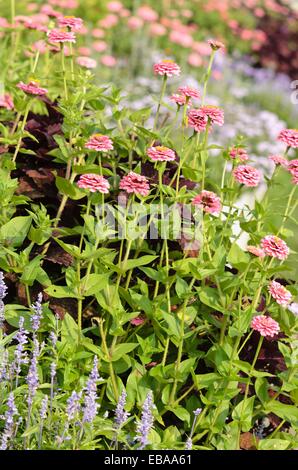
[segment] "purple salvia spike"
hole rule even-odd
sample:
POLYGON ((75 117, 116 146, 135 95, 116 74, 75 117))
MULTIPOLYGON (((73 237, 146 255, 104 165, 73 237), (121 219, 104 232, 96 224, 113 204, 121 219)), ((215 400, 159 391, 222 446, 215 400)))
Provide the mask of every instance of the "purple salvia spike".
POLYGON ((149 443, 148 437, 150 432, 153 427, 154 419, 152 411, 155 406, 153 402, 153 395, 152 391, 149 391, 143 404, 141 420, 137 423, 137 435, 136 439, 140 444, 139 450, 143 450, 149 443))

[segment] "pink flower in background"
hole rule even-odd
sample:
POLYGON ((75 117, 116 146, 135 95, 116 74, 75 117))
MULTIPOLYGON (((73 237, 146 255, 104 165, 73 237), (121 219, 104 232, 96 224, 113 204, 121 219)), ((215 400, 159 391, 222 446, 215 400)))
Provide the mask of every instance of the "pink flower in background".
POLYGON ((259 184, 261 177, 261 173, 256 169, 249 165, 240 165, 234 169, 233 174, 235 178, 239 183, 249 187, 255 187, 259 184))
POLYGON ((146 177, 135 173, 131 171, 125 176, 121 179, 119 186, 120 189, 124 190, 128 193, 140 194, 141 196, 146 197, 150 191, 150 187, 148 181, 146 177))
POLYGON ((101 38, 105 37, 105 33, 106 34, 104 30, 102 29, 96 28, 92 30, 92 36, 95 38, 101 38))
POLYGON ((108 47, 106 42, 104 41, 97 41, 93 43, 92 46, 95 51, 100 53, 106 50, 107 48, 108 47))
POLYGON ((291 301, 292 297, 292 295, 284 286, 279 283, 275 281, 272 281, 269 286, 269 291, 271 295, 276 301, 279 304, 283 306, 287 306, 291 301))
POLYGON ((194 51, 202 56, 209 56, 210 52, 210 48, 209 45, 204 42, 194 42, 192 46, 193 51, 194 51))
POLYGON ((112 12, 117 13, 121 11, 123 7, 123 4, 121 2, 117 1, 112 1, 108 3, 107 6, 108 11, 112 12))
POLYGON ((88 47, 79 47, 78 49, 78 53, 82 56, 90 56, 91 54, 91 49, 88 47))
POLYGON ((96 60, 93 59, 85 56, 81 56, 77 57, 76 61, 78 64, 79 65, 88 69, 91 69, 96 68, 97 64, 96 60))
POLYGON ((43 5, 40 11, 45 14, 49 17, 58 18, 62 16, 63 16, 61 12, 55 11, 51 5, 43 5))
POLYGON ((272 161, 275 165, 280 165, 284 167, 287 167, 289 162, 288 161, 285 157, 277 155, 272 155, 267 158, 272 161))
POLYGON ((188 61, 189 65, 193 66, 194 67, 198 67, 202 66, 203 62, 202 58, 201 57, 198 53, 194 52, 191 52, 188 57, 188 61))
POLYGON ((71 16, 65 16, 67 17, 62 17, 58 18, 58 23, 59 27, 63 28, 65 27, 69 28, 74 31, 80 31, 83 26, 83 20, 80 18, 75 17, 71 16))
POLYGON ((150 6, 144 5, 140 7, 139 7, 137 11, 137 15, 146 22, 156 22, 158 19, 158 15, 155 10, 153 10, 150 6))
POLYGON ((162 24, 158 23, 152 23, 150 26, 149 31, 151 36, 157 36, 157 37, 165 35, 167 31, 165 27, 162 24))
MULTIPOLYGON (((174 94, 170 96, 170 100, 175 102, 176 104, 180 106, 184 106, 186 103, 186 97, 187 96, 178 94, 174 94)), ((191 105, 191 101, 189 100, 187 104, 188 104, 189 107, 191 105)))
POLYGON ((211 39, 207 40, 207 42, 212 49, 212 50, 216 50, 214 51, 225 48, 225 45, 221 42, 215 39, 211 39))
POLYGON ((263 315, 259 315, 254 317, 251 323, 251 328, 256 331, 260 333, 260 335, 264 336, 265 337, 272 337, 279 333, 280 329, 279 324, 274 320, 270 317, 263 315))
POLYGON ((151 147, 147 149, 147 154, 152 161, 171 161, 175 160, 175 152, 169 148, 162 146, 158 146, 154 147, 151 147))
POLYGON ((192 44, 193 44, 193 39, 191 35, 184 32, 185 31, 172 30, 170 34, 169 39, 174 43, 186 48, 191 48, 192 44))
POLYGON ((164 76, 171 77, 175 75, 178 76, 180 75, 181 71, 180 67, 173 61, 168 59, 165 59, 160 62, 154 65, 153 70, 154 68, 154 73, 157 74, 164 76))
POLYGON ((195 197, 192 201, 192 205, 197 205, 202 208, 205 212, 213 214, 219 213, 221 209, 221 203, 220 199, 214 192, 203 190, 201 193, 196 196, 195 197))
POLYGON ((108 67, 112 68, 116 66, 117 62, 116 58, 110 55, 103 55, 100 60, 102 64, 108 67))
POLYGON ((294 185, 298 185, 298 172, 297 174, 293 174, 292 182, 294 185))
POLYGON ((128 18, 127 24, 129 29, 133 31, 141 28, 143 25, 144 24, 142 19, 134 16, 130 16, 132 17, 128 18))
POLYGON ((49 31, 48 32, 48 36, 49 42, 54 43, 61 43, 68 42, 75 43, 76 41, 75 33, 71 31, 66 32, 57 29, 53 29, 49 31))
POLYGON ((285 260, 288 256, 290 251, 287 245, 283 240, 276 236, 272 235, 266 235, 261 241, 261 246, 264 251, 266 255, 276 258, 280 260, 285 260))
POLYGON ((298 148, 298 130, 296 129, 285 129, 281 131, 278 137, 278 140, 285 143, 289 147, 298 148))
POLYGON ((232 159, 239 159, 239 161, 244 162, 248 160, 248 155, 245 149, 240 147, 234 147, 230 150, 229 155, 232 159))
POLYGON ((109 192, 110 187, 109 183, 103 176, 95 174, 83 174, 85 175, 81 175, 79 180, 77 183, 78 187, 82 189, 87 189, 91 192, 99 192, 105 194, 109 192))
POLYGON ((202 113, 203 112, 199 109, 191 109, 188 113, 187 118, 188 116, 188 126, 195 129, 196 132, 201 132, 205 130, 208 122, 208 118, 206 114, 202 113))
POLYGON ((253 246, 249 246, 251 245, 247 246, 247 251, 256 256, 260 258, 264 258, 265 256, 265 252, 260 248, 253 246))
POLYGON ((216 124, 220 126, 224 125, 224 111, 220 108, 216 106, 209 105, 205 105, 205 106, 200 107, 201 112, 207 116, 210 120, 212 124, 216 124))
POLYGON ((118 20, 119 21, 117 16, 113 14, 110 14, 98 22, 99 26, 106 29, 110 29, 118 24, 118 20))
POLYGON ((85 145, 85 148, 92 150, 104 152, 106 152, 110 150, 113 150, 113 143, 111 139, 107 136, 100 134, 96 134, 92 136, 91 136, 88 141, 85 145))
POLYGON ((12 97, 7 93, 6 93, 1 96, 0 94, 0 108, 5 108, 9 110, 10 110, 14 109, 14 105, 12 97))
POLYGON ((199 90, 196 89, 188 86, 183 86, 178 88, 178 92, 188 98, 200 99, 200 94, 199 90))
POLYGON ((42 88, 40 87, 38 82, 33 80, 26 84, 20 81, 16 86, 27 94, 33 95, 42 96, 48 93, 48 91, 46 88, 42 88))

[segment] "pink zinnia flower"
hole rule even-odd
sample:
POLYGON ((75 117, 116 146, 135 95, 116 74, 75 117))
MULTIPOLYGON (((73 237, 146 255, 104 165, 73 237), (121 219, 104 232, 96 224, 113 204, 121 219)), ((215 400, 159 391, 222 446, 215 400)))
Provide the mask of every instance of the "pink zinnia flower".
POLYGON ((116 12, 116 13, 121 11, 123 7, 123 4, 121 2, 117 1, 112 1, 107 4, 107 9, 111 12, 116 12))
POLYGON ((200 99, 200 92, 196 89, 192 87, 187 86, 183 86, 178 88, 178 92, 188 98, 200 99))
POLYGON ((175 75, 179 76, 181 72, 180 68, 175 62, 171 60, 166 59, 154 65, 154 73, 157 74, 164 76, 171 77, 175 75))
POLYGON ((288 147, 298 148, 298 130, 296 129, 285 129, 281 131, 278 137, 278 140, 287 144, 288 147))
POLYGON ((175 160, 175 152, 169 148, 168 148, 164 146, 157 146, 155 147, 151 147, 147 149, 147 154, 152 161, 171 161, 175 160))
POLYGON ((27 94, 33 95, 42 96, 48 93, 48 90, 40 87, 38 82, 33 80, 26 84, 20 81, 16 86, 27 94))
POLYGON ((288 161, 285 157, 277 155, 272 155, 267 158, 272 161, 276 166, 279 165, 284 166, 282 167, 287 167, 289 162, 288 161))
POLYGON ((96 28, 92 30, 92 36, 95 38, 103 38, 105 35, 106 34, 104 30, 102 29, 96 28))
POLYGON ((234 147, 230 150, 229 155, 232 159, 239 159, 239 161, 244 162, 248 160, 248 155, 245 149, 240 147, 234 147))
POLYGON ((202 57, 197 53, 195 52, 193 52, 189 54, 188 58, 188 62, 191 66, 196 67, 200 67, 203 63, 202 57))
POLYGON ((294 159, 294 160, 289 161, 287 167, 288 171, 293 175, 296 175, 298 172, 298 159, 294 159))
POLYGON ((265 337, 272 337, 279 333, 280 329, 279 324, 274 320, 270 317, 263 315, 259 315, 254 317, 251 323, 251 328, 256 331, 260 333, 260 335, 264 336, 265 337))
POLYGON ((76 41, 75 33, 71 31, 67 31, 67 32, 60 30, 56 29, 52 29, 47 33, 49 41, 52 43, 61 43, 68 42, 75 43, 76 41))
POLYGON ((76 61, 78 64, 79 65, 88 69, 91 69, 96 68, 97 64, 96 60, 93 59, 85 56, 81 56, 77 57, 76 61))
POLYGON ((137 15, 145 21, 148 22, 153 22, 157 21, 158 17, 158 15, 155 10, 153 10, 150 6, 144 5, 140 7, 139 7, 137 11, 137 15))
POLYGON ((188 113, 187 115, 188 119, 188 126, 194 128, 196 132, 201 132, 205 130, 208 122, 208 118, 206 114, 202 113, 203 112, 199 109, 191 109, 188 113))
POLYGON ((212 49, 216 51, 217 50, 224 48, 225 48, 225 45, 221 42, 215 39, 210 39, 208 40, 207 41, 207 42, 212 49))
POLYGON ((108 46, 106 42, 104 41, 95 41, 92 45, 92 46, 95 51, 100 53, 106 50, 108 46))
POLYGON ((91 136, 88 141, 85 145, 85 148, 92 150, 104 152, 106 152, 110 150, 113 150, 113 144, 111 139, 107 136, 99 134, 94 134, 96 135, 91 136))
POLYGON ((279 283, 275 281, 272 281, 269 286, 269 291, 271 295, 276 301, 279 304, 283 306, 287 306, 291 301, 292 297, 292 295, 284 286, 279 283))
MULTIPOLYGON (((180 106, 184 106, 186 103, 186 96, 184 95, 177 94, 173 94, 172 96, 171 94, 170 100, 175 102, 176 104, 180 106)), ((189 107, 191 105, 191 101, 189 100, 187 104, 188 104, 189 107)))
POLYGON ((67 17, 62 17, 58 18, 58 24, 61 28, 65 27, 69 28, 74 31, 78 31, 82 28, 83 24, 83 20, 81 18, 77 18, 72 16, 65 16, 67 17))
POLYGON ((149 194, 150 189, 148 181, 146 177, 135 173, 131 171, 125 176, 121 179, 119 186, 120 189, 124 190, 128 193, 140 194, 141 196, 145 197, 149 194))
POLYGON ((162 24, 158 23, 152 23, 150 26, 150 32, 151 36, 161 36, 165 35, 167 31, 166 29, 162 24))
POLYGON ((251 245, 247 246, 247 251, 254 255, 258 257, 263 258, 265 257, 265 252, 260 248, 253 246, 249 246, 251 245))
POLYGON ((140 18, 134 16, 130 16, 132 17, 128 18, 127 24, 129 29, 133 31, 138 29, 142 27, 143 25, 143 20, 140 18))
POLYGON ((14 107, 14 105, 12 97, 7 93, 3 94, 5 95, 0 96, 0 107, 5 108, 9 110, 12 110, 14 107))
POLYGON ((266 255, 276 258, 280 260, 284 260, 288 257, 289 253, 289 249, 287 245, 283 240, 276 236, 272 235, 266 235, 261 241, 261 246, 264 251, 266 255))
POLYGON ((249 165, 240 165, 234 169, 233 174, 235 178, 239 183, 249 187, 255 187, 259 184, 261 177, 261 173, 256 169, 249 165))
POLYGON ((101 59, 100 58, 102 64, 108 67, 112 67, 111 68, 116 66, 117 62, 116 58, 110 55, 104 55, 106 56, 102 56, 101 59))
POLYGON ((82 189, 86 189, 90 191, 91 192, 97 192, 97 191, 104 194, 108 193, 109 191, 110 186, 108 181, 102 176, 97 174, 83 174, 85 175, 81 175, 79 180, 77 183, 78 187, 82 189))
POLYGON ((208 105, 199 108, 203 114, 204 114, 210 119, 211 123, 212 124, 216 124, 220 126, 224 125, 224 111, 220 108, 216 106, 208 105))
POLYGON ((140 316, 136 317, 129 321, 132 325, 137 326, 141 325, 145 323, 145 318, 140 316))
POLYGON ((213 214, 218 213, 219 213, 221 209, 221 205, 220 198, 213 192, 204 190, 193 199, 192 203, 201 207, 205 212, 213 214))

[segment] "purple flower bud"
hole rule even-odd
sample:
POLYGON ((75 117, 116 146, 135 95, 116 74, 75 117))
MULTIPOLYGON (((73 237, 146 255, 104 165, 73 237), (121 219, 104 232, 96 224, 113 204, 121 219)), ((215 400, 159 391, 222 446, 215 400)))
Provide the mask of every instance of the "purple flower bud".
POLYGON ((7 293, 7 287, 4 281, 4 276, 2 271, 0 271, 0 328, 3 328, 4 323, 5 319, 4 313, 5 307, 3 300, 5 297, 7 293))
POLYGON ((153 402, 153 394, 150 390, 147 395, 143 405, 141 419, 137 425, 137 435, 136 439, 140 444, 139 450, 143 450, 149 443, 148 437, 150 432, 153 427, 154 419, 152 410, 155 406, 153 402))
POLYGON ((6 411, 4 416, 5 424, 3 433, 1 439, 0 450, 5 450, 7 449, 9 440, 13 437, 14 429, 14 416, 18 415, 18 411, 15 405, 13 392, 12 394, 11 392, 8 397, 7 404, 7 411, 6 411))
POLYGON ((54 349, 56 348, 57 340, 58 339, 57 336, 54 331, 51 331, 49 335, 50 340, 51 344, 54 349))
POLYGON ((80 402, 82 396, 82 392, 77 393, 76 391, 73 391, 70 397, 68 398, 67 403, 66 412, 68 420, 69 421, 70 421, 74 420, 76 416, 80 411, 81 407, 80 402))
POLYGON ((40 418, 43 420, 45 420, 47 415, 48 405, 48 395, 45 395, 41 402, 40 414, 40 418))
POLYGON ((40 351, 40 346, 38 341, 36 337, 33 340, 34 344, 33 353, 30 364, 29 370, 27 375, 28 395, 28 402, 29 408, 31 408, 37 389, 39 385, 38 368, 37 370, 38 362, 38 358, 40 351))
POLYGON ((92 369, 88 379, 84 390, 85 392, 84 404, 83 415, 83 422, 87 422, 92 423, 97 413, 97 409, 99 405, 96 403, 97 397, 97 383, 100 378, 98 372, 98 360, 97 356, 94 356, 93 368, 92 369))
POLYGON ((42 316, 42 294, 41 291, 38 295, 37 301, 31 306, 32 309, 34 313, 32 314, 31 319, 32 328, 34 333, 39 329, 42 316))
POLYGON ((123 390, 120 396, 115 412, 115 428, 118 429, 123 425, 130 415, 124 408, 126 404, 126 400, 127 394, 125 390, 123 390))
POLYGON ((202 409, 201 408, 197 408, 197 409, 193 411, 193 412, 196 417, 199 416, 202 411, 202 409))
POLYGON ((192 450, 193 442, 192 444, 192 439, 193 438, 189 437, 186 442, 185 445, 185 449, 188 450, 192 450))
POLYGON ((14 354, 14 358, 11 369, 12 373, 16 375, 16 388, 18 383, 18 377, 21 371, 22 364, 28 363, 28 359, 26 351, 24 351, 24 347, 28 342, 28 331, 24 329, 24 317, 20 317, 19 322, 19 329, 16 334, 15 338, 18 343, 15 350, 14 354))

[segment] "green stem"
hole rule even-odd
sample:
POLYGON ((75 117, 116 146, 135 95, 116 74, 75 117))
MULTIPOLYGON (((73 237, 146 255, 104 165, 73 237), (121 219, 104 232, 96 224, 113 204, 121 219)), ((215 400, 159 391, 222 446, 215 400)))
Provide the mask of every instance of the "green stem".
POLYGON ((165 93, 167 80, 167 75, 164 75, 163 78, 162 86, 157 109, 155 118, 153 127, 153 131, 155 131, 157 126, 159 115, 161 104, 165 93))
POLYGON ((31 100, 30 99, 26 106, 24 115, 21 128, 20 135, 13 157, 12 161, 15 162, 22 143, 23 135, 25 128, 28 116, 30 109, 31 104, 31 100))
POLYGON ((206 75, 204 83, 204 86, 202 98, 202 106, 204 105, 207 89, 207 87, 211 73, 212 66, 215 55, 215 51, 213 49, 210 56, 210 58, 206 75))
POLYGON ((64 89, 65 99, 68 100, 68 96, 67 81, 66 74, 65 61, 64 48, 62 43, 61 45, 61 64, 63 77, 64 89))
POLYGON ((101 336, 103 349, 109 364, 110 377, 111 379, 112 387, 115 399, 117 402, 119 397, 117 384, 111 356, 106 342, 106 336, 103 327, 103 322, 102 318, 99 322, 100 336, 101 336))

